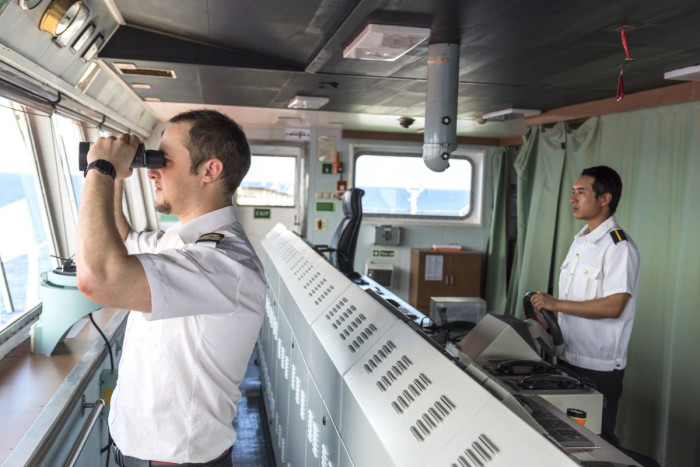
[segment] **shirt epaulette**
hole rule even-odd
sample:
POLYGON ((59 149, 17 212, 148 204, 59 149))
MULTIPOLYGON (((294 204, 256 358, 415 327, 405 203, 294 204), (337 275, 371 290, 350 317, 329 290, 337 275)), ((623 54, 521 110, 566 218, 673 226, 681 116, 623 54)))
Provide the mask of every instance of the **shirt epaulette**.
POLYGON ((622 229, 617 229, 610 232, 610 234, 615 244, 616 244, 622 241, 626 241, 627 239, 626 235, 622 229))
POLYGON ((208 234, 204 234, 197 239, 195 243, 204 242, 213 242, 218 245, 219 242, 224 238, 224 234, 214 233, 206 233, 208 234))

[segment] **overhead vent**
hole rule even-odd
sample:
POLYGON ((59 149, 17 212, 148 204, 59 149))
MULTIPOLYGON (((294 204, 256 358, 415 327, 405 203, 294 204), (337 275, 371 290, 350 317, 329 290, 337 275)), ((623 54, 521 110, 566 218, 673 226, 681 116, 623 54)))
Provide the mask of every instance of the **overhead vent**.
POLYGON ((125 69, 121 69, 117 68, 122 74, 132 76, 137 76, 152 77, 165 78, 176 79, 177 77, 173 70, 157 69, 134 68, 132 69, 127 68, 125 69))
POLYGON ((528 116, 537 115, 542 111, 535 109, 508 108, 488 113, 482 115, 481 120, 476 122, 479 123, 489 121, 504 121, 517 119, 521 119, 528 116))
POLYGON ((379 60, 384 61, 394 61, 417 46, 429 37, 430 29, 424 28, 390 25, 368 24, 362 32, 355 38, 351 44, 344 49, 343 57, 347 59, 379 60))

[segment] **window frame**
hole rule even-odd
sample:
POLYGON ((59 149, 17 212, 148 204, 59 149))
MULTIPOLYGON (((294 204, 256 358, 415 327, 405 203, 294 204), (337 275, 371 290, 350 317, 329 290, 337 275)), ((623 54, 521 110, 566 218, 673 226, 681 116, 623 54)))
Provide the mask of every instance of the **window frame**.
MULTIPOLYGON (((262 157, 287 157, 294 160, 294 176, 293 205, 265 204, 241 204, 238 200, 240 185, 239 187, 234 195, 236 207, 237 206, 248 208, 254 208, 258 207, 263 208, 273 208, 294 209, 298 209, 300 204, 299 195, 299 183, 301 183, 300 170, 301 163, 299 154, 287 153, 286 149, 276 150, 274 145, 265 146, 266 151, 254 151, 251 146, 251 160, 253 156, 262 157)), ((279 148, 287 148, 284 146, 279 146, 279 148)))
MULTIPOLYGON (((78 213, 79 209, 79 202, 76 195, 76 188, 74 184, 69 157, 62 142, 58 118, 62 119, 69 124, 74 126, 73 130, 77 130, 78 141, 86 141, 86 132, 82 121, 66 116, 55 113, 50 116, 52 131, 53 142, 57 157, 61 159, 60 165, 63 173, 64 181, 70 201, 71 209, 73 213, 74 222, 77 224, 78 213)), ((82 195, 82 186, 81 188, 81 197, 82 195)))
MULTIPOLYGON (((456 158, 468 160, 472 166, 472 173, 471 200, 469 213, 463 217, 429 216, 419 216, 391 214, 363 214, 363 223, 403 225, 460 226, 483 226, 483 210, 482 206, 484 197, 483 190, 484 164, 486 149, 475 147, 460 147, 450 155, 452 159, 456 158)), ((364 155, 417 157, 422 159, 422 147, 414 145, 396 146, 350 144, 349 149, 351 166, 349 172, 349 182, 352 187, 356 187, 356 175, 355 171, 358 158, 364 155)))
MULTIPOLYGON (((55 268, 57 264, 56 257, 58 253, 55 232, 47 202, 48 194, 41 163, 41 158, 38 150, 32 123, 29 118, 34 110, 3 95, 0 96, 9 103, 8 109, 13 112, 18 120, 19 131, 26 148, 32 173, 35 192, 37 199, 39 212, 47 238, 46 243, 49 255, 49 260, 55 268)), ((17 333, 17 329, 22 327, 29 320, 34 320, 38 312, 42 307, 43 303, 40 287, 37 291, 39 299, 38 303, 33 304, 15 316, 6 323, 0 327, 0 348, 5 348, 4 344, 13 335, 17 333)), ((7 280, 7 272, 4 267, 0 278, 4 283, 0 285, 3 289, 3 300, 6 291, 8 295, 8 305, 14 308, 14 302, 7 280)), ((38 278, 39 282, 39 288, 42 280, 38 278)), ((19 311, 14 309, 13 312, 19 311)))

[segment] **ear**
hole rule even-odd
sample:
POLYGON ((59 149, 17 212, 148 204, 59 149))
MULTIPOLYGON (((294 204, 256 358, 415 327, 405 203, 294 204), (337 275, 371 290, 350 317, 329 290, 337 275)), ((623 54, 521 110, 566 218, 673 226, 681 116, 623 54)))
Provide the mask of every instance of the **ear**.
POLYGON ((217 158, 212 159, 208 160, 204 163, 204 169, 202 181, 206 183, 210 183, 216 181, 221 175, 223 171, 223 165, 221 161, 217 158))
POLYGON ((612 199, 612 195, 610 193, 606 192, 607 193, 604 193, 599 197, 601 205, 604 206, 609 206, 610 203, 612 199))

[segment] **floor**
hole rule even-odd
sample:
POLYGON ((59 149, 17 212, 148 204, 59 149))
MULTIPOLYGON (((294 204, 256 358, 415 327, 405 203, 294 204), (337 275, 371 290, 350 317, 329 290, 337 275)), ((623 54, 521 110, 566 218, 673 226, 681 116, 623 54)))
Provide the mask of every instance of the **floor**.
POLYGON ((232 453, 234 467, 275 467, 275 463, 264 405, 261 385, 258 368, 256 364, 257 352, 257 347, 249 362, 245 378, 240 387, 242 395, 238 408, 238 413, 232 424, 237 434, 232 453))

